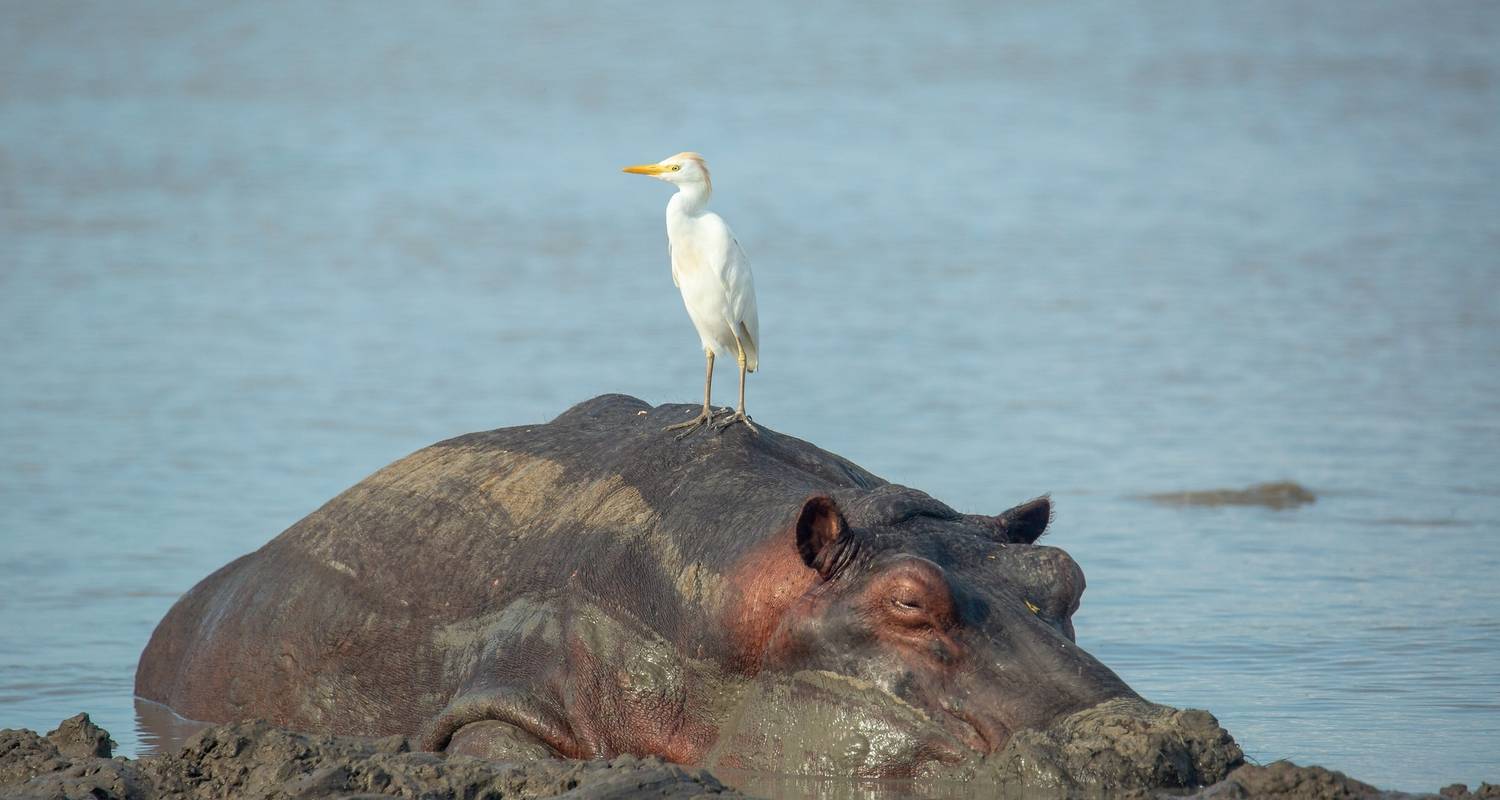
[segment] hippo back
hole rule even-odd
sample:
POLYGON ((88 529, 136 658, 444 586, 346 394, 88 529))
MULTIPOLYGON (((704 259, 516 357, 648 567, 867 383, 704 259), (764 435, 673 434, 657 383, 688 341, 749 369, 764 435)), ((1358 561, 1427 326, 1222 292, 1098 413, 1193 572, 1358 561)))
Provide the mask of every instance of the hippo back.
POLYGON ((189 718, 215 721, 258 716, 289 727, 371 735, 414 732, 451 700, 460 675, 480 658, 481 631, 526 597, 586 598, 589 607, 636 621, 661 639, 711 659, 728 655, 704 620, 716 616, 725 600, 726 572, 787 525, 801 500, 814 492, 863 493, 886 483, 843 458, 763 427, 757 436, 742 425, 677 441, 662 429, 693 411, 684 405, 653 407, 635 398, 609 394, 576 406, 549 423, 468 434, 427 447, 366 478, 252 553, 210 575, 179 600, 152 636, 137 670, 137 695, 167 704, 189 718))

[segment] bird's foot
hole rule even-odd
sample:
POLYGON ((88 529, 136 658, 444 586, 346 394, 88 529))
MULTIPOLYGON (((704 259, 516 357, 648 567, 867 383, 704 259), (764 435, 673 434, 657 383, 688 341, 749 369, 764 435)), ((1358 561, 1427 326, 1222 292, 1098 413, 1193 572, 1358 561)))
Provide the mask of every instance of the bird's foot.
POLYGON ((679 430, 683 431, 675 436, 676 440, 681 440, 692 434, 701 427, 710 426, 713 422, 714 418, 723 412, 711 412, 706 408, 694 417, 688 421, 667 426, 664 430, 669 431, 679 430))
POLYGON ((737 411, 713 423, 715 431, 721 433, 729 427, 737 423, 742 423, 748 427, 752 434, 759 434, 758 428, 751 422, 751 418, 742 411, 737 411))

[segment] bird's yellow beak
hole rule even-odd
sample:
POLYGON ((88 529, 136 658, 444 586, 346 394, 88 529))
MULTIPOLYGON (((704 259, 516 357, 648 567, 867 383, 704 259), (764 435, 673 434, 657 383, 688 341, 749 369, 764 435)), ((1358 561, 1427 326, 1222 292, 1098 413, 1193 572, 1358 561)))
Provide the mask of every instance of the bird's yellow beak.
POLYGON ((643 164, 623 167, 622 171, 627 173, 647 175, 658 175, 668 171, 670 167, 660 164, 643 164))

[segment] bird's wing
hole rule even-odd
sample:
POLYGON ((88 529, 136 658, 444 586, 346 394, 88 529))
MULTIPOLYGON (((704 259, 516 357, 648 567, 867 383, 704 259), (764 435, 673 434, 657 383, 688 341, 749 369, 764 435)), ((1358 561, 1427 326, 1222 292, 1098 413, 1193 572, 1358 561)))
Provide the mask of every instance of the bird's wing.
POLYGON ((671 273, 674 286, 680 289, 681 285, 678 275, 676 261, 673 252, 672 242, 668 236, 668 247, 669 263, 671 266, 671 273))
POLYGON ((747 368, 751 371, 758 369, 758 314, 753 277, 748 258, 726 223, 719 219, 718 224, 722 227, 723 243, 722 257, 717 259, 718 273, 724 287, 726 304, 726 318, 745 351, 747 360, 747 368))

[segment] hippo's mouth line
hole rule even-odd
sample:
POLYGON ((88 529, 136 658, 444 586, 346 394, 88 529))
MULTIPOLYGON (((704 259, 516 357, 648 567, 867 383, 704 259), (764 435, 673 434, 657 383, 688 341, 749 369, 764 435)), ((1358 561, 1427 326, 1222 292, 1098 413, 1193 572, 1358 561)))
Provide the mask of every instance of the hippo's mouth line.
POLYGON ((991 755, 998 750, 1001 743, 992 741, 990 737, 986 735, 984 728, 973 715, 961 709, 946 709, 949 715, 960 723, 961 727, 958 737, 964 744, 982 756, 991 755))

